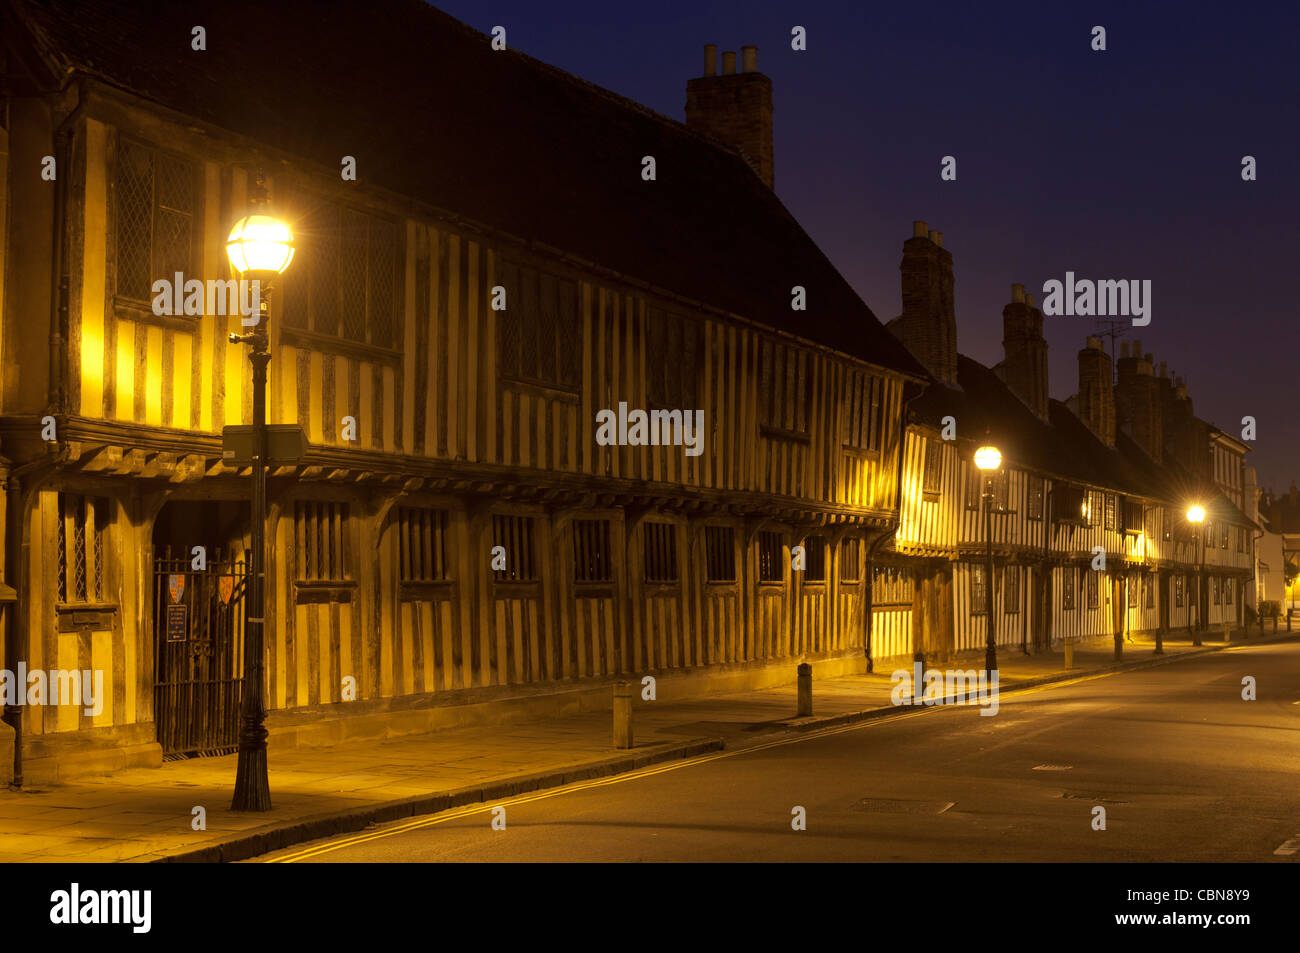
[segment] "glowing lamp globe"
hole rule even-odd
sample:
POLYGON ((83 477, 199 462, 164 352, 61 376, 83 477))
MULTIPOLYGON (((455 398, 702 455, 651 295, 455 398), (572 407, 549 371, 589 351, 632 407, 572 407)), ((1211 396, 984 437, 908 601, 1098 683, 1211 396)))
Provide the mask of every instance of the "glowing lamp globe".
POLYGON ((978 447, 975 453, 974 460, 976 467, 982 471, 995 471, 1001 466, 1002 456, 998 448, 990 445, 978 447))
POLYGON ((253 214, 243 218, 235 224, 228 238, 226 248, 229 260, 234 271, 239 274, 252 273, 277 274, 284 272, 292 260, 294 253, 294 238, 288 224, 269 215, 253 214))
POLYGON ((1187 510, 1187 520, 1193 523, 1200 523, 1204 521, 1205 517, 1205 511, 1203 507, 1199 505, 1193 505, 1187 510))

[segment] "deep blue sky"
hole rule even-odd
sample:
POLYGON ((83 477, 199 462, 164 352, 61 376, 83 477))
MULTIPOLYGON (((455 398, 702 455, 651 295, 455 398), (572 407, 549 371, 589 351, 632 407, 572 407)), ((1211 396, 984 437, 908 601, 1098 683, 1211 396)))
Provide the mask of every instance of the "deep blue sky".
MULTIPOLYGON (((1238 435, 1243 414, 1258 418, 1258 439, 1247 461, 1258 467, 1262 484, 1282 490, 1300 474, 1300 338, 1296 298, 1300 245, 1300 8, 1293 3, 1216 5, 1107 3, 988 4, 949 2, 886 5, 846 2, 547 0, 443 0, 434 4, 483 32, 504 24, 511 46, 681 120, 687 79, 701 74, 705 42, 726 50, 757 44, 760 68, 774 83, 776 192, 883 322, 899 314, 901 245, 916 218, 941 231, 954 260, 960 350, 989 365, 1001 360, 1001 310, 1017 280, 1041 297, 1043 282, 1072 270, 1078 277, 1151 279, 1152 324, 1127 334, 1186 380, 1197 414, 1238 435), (1259 180, 1246 184, 1239 176, 1243 154, 1257 157, 1259 180), (790 29, 796 23, 808 29, 808 51, 790 50, 790 29), (939 181, 940 157, 957 157, 957 181, 939 181), (1107 27, 1107 52, 1089 49, 1093 25, 1107 27)), ((1064 399, 1077 389, 1076 354, 1092 325, 1086 317, 1045 318, 1053 396, 1064 399)))

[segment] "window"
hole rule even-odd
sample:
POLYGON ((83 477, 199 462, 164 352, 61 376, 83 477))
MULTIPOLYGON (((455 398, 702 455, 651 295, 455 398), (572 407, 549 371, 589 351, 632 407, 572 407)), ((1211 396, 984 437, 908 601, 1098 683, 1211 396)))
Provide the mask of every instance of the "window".
POLYGON ((1246 553, 1246 546, 1247 530, 1244 528, 1238 528, 1236 535, 1236 551, 1239 553, 1246 553))
POLYGON ((534 521, 533 517, 503 515, 493 515, 493 547, 503 547, 505 554, 505 568, 493 570, 495 581, 499 583, 516 582, 533 582, 538 580, 534 546, 534 521))
POLYGON ((57 499, 57 548, 58 568, 57 599, 62 604, 105 602, 104 564, 106 555, 111 505, 107 499, 59 492, 57 499))
POLYGON ((1087 607, 1090 609, 1096 609, 1099 605, 1098 571, 1092 570, 1085 570, 1087 591, 1087 607))
POLYGON ((699 322, 655 308, 650 308, 646 325, 646 347, 647 400, 650 409, 662 408, 687 410, 699 408, 698 388, 702 356, 704 352, 702 327, 699 322))
POLYGON ((942 482, 942 464, 943 454, 942 442, 938 439, 927 436, 926 441, 922 486, 923 494, 937 496, 941 490, 942 482))
MULTIPOLYGON (((770 436, 783 437, 805 437, 809 430, 811 413, 813 409, 813 356, 799 348, 765 339, 760 345, 758 395, 759 429, 770 436)), ((848 393, 842 403, 846 445, 857 446, 854 442, 859 432, 858 417, 853 416, 854 410, 861 410, 853 396, 859 389, 853 383, 858 378, 850 377, 848 393)))
POLYGON ((1004 467, 989 474, 987 478, 987 491, 992 497, 992 507, 994 512, 1005 513, 1010 511, 1010 496, 1009 492, 1010 482, 1010 472, 1008 468, 1004 467))
POLYGON ((643 525, 644 567, 644 580, 649 583, 675 583, 679 581, 678 571, 676 537, 676 527, 669 523, 648 522, 643 525))
POLYGON ((503 378, 555 388, 576 391, 581 383, 581 323, 578 308, 578 290, 575 282, 542 272, 537 269, 502 259, 499 268, 498 280, 506 290, 506 310, 497 313, 498 325, 499 371, 503 378))
POLYGON ((575 520, 573 526, 574 558, 574 581, 580 583, 600 583, 612 581, 610 533, 610 524, 608 520, 597 519, 593 520, 575 520))
POLYGON ((1219 576, 1213 576, 1211 579, 1211 591, 1213 604, 1218 605, 1222 604, 1221 585, 1221 581, 1219 576))
POLYGON ((781 535, 777 532, 763 531, 758 534, 759 576, 759 582, 779 583, 784 581, 783 550, 781 535))
POLYGON ((860 580, 860 549, 861 539, 854 537, 841 540, 840 567, 840 582, 857 584, 860 580))
POLYGON ((988 601, 987 580, 985 566, 981 564, 971 564, 971 614, 980 614, 988 612, 988 601))
POLYGON ((1130 608, 1136 608, 1139 604, 1139 592, 1140 576, 1137 574, 1130 574, 1127 579, 1127 606, 1130 608))
POLYGON ((1225 522, 1220 525, 1220 547, 1225 550, 1228 549, 1229 541, 1230 526, 1225 522))
POLYGON ((1018 614, 1020 606, 1019 590, 1020 568, 1016 566, 1007 566, 1003 568, 1004 590, 1004 614, 1018 614))
POLYGON ((1052 497, 1052 517, 1054 522, 1079 525, 1085 524, 1088 511, 1087 501, 1085 492, 1081 487, 1057 484, 1053 486, 1052 497))
POLYGON ((1076 608, 1077 571, 1075 567, 1068 566, 1062 568, 1061 574, 1062 584, 1062 610, 1072 610, 1076 608))
POLYGON ((300 501, 295 504, 295 527, 297 547, 297 577, 300 582, 341 582, 350 578, 349 546, 347 528, 348 504, 340 502, 318 501, 300 501))
POLYGON ((448 578, 445 552, 446 512, 424 508, 398 508, 396 521, 398 526, 400 581, 405 582, 432 582, 443 581, 448 578))
POLYGON ((1089 527, 1094 527, 1100 525, 1103 514, 1104 505, 1103 494, 1097 491, 1088 491, 1086 495, 1086 522, 1089 527))
POLYGON ((1112 531, 1116 530, 1116 517, 1117 501, 1115 495, 1110 493, 1104 494, 1105 522, 1104 529, 1112 531))
POLYGON ((806 567, 803 578, 804 582, 815 583, 824 582, 826 578, 826 539, 822 536, 810 536, 804 542, 806 557, 806 567))
POLYGON ((1143 575, 1143 604, 1146 609, 1150 609, 1154 608, 1154 592, 1155 588, 1152 575, 1148 573, 1143 575))
POLYGON ((967 463, 966 498, 965 506, 969 510, 979 510, 981 503, 981 497, 983 486, 983 473, 974 464, 972 460, 967 463))
POLYGON ((914 582, 910 571, 902 567, 886 564, 877 564, 872 567, 872 606, 891 606, 912 605, 914 598, 914 582))
POLYGON ((354 209, 310 199, 312 210, 295 227, 296 246, 294 264, 285 274, 284 319, 286 326, 356 343, 394 350, 399 345, 397 288, 401 255, 400 227, 394 222, 354 209))
POLYGON ((885 394, 886 382, 880 376, 857 372, 848 374, 841 402, 844 443, 846 448, 862 452, 879 452, 883 439, 885 394))
POLYGON ((177 271, 193 278, 193 235, 197 196, 195 164, 122 137, 118 144, 116 190, 116 295, 142 303, 152 302, 152 283, 161 277, 172 281, 177 271))
POLYGON ((1143 507, 1143 529, 1146 536, 1152 539, 1156 538, 1156 531, 1157 515, 1159 511, 1157 507, 1143 507))
POLYGON ((1186 577, 1182 574, 1177 574, 1173 577, 1175 592, 1175 607, 1182 607, 1185 605, 1186 583, 1186 577))
POLYGON ((1225 578, 1223 582, 1224 604, 1231 605, 1233 601, 1233 580, 1230 578, 1225 578))
POLYGON ((1027 498, 1026 502, 1027 518, 1033 520, 1042 520, 1044 504, 1044 479, 1033 476, 1027 476, 1027 498))
POLYGON ((708 526, 705 530, 706 554, 706 570, 707 580, 711 582, 735 582, 735 561, 734 530, 730 527, 708 526))
POLYGON ((1144 516, 1142 504, 1138 501, 1126 498, 1123 502, 1122 514, 1123 524, 1121 528, 1124 533, 1139 534, 1143 531, 1143 520, 1144 516))

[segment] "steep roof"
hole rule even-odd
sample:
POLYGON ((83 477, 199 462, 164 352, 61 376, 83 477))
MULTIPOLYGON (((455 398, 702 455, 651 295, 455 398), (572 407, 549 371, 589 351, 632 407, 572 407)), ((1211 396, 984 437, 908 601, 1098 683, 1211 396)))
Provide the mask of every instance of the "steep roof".
POLYGON ((30 42, 59 77, 73 70, 331 170, 345 154, 357 158, 358 179, 526 240, 543 243, 652 285, 920 378, 925 372, 879 321, 740 154, 637 104, 513 50, 492 51, 489 38, 419 0, 311 0, 166 2, 162 0, 8 0, 31 29, 30 42), (791 312, 791 288, 806 288, 807 312, 791 312), (192 26, 206 28, 206 52, 191 50, 192 26), (642 156, 656 158, 657 181, 642 181, 642 156))
POLYGON ((1031 412, 993 370, 964 355, 958 355, 958 389, 933 383, 911 406, 915 420, 939 428, 945 415, 955 417, 958 438, 978 442, 987 434, 1010 462, 1063 478, 1151 499, 1178 501, 1189 496, 1195 486, 1188 477, 1168 471, 1152 463, 1126 434, 1119 433, 1115 449, 1105 446, 1063 401, 1049 400, 1049 418, 1046 422, 1031 412))

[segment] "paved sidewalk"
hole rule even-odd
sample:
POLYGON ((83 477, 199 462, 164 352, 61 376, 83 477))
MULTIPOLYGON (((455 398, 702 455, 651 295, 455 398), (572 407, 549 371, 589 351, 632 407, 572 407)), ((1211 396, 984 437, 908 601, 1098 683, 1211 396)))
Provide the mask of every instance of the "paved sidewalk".
MULTIPOLYGON (((270 738, 270 780, 274 811, 252 815, 229 811, 236 756, 168 762, 158 769, 141 768, 34 789, 0 792, 0 861, 234 860, 383 821, 495 799, 722 748, 744 747, 777 732, 803 730, 899 712, 890 702, 890 672, 821 680, 814 684, 814 717, 795 718, 796 686, 686 701, 634 701, 635 749, 621 752, 612 748, 610 712, 595 712, 536 722, 467 728, 377 742, 356 742, 325 749, 278 750, 270 738), (206 831, 191 829, 195 806, 206 808, 206 831)), ((999 651, 1000 690, 1093 673, 1114 667, 1111 641, 1101 640, 1078 646, 1073 671, 1064 673, 1060 651, 1027 657, 1014 650, 999 651)), ((1164 658, 1153 657, 1151 641, 1126 644, 1123 667, 1137 667, 1222 647, 1213 641, 1200 650, 1181 639, 1166 641, 1164 658)), ((947 663, 961 669, 979 668, 980 660, 947 663)))

